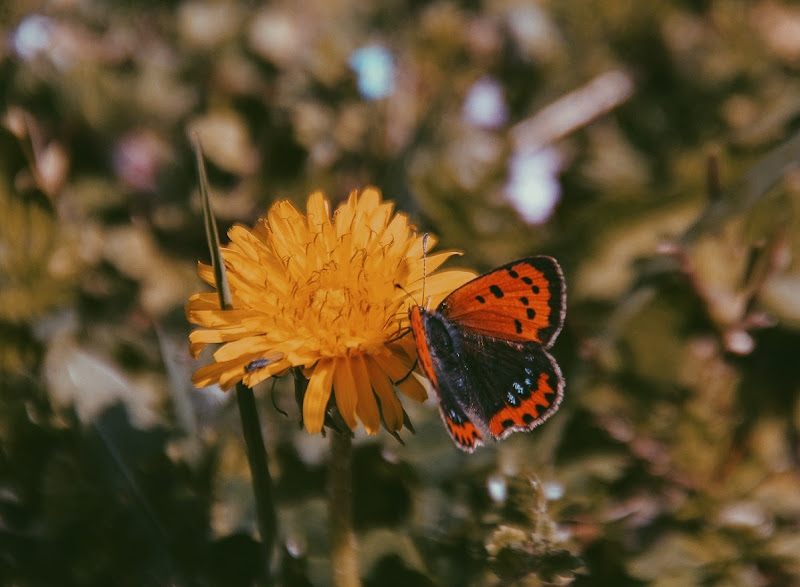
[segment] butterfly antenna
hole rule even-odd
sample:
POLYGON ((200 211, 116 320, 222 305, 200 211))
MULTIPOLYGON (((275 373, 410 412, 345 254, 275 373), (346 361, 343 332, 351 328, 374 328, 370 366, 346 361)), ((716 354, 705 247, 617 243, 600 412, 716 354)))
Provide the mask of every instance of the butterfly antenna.
POLYGON ((425 307, 429 309, 430 304, 430 300, 426 300, 425 293, 427 273, 426 265, 427 263, 427 246, 429 235, 428 233, 424 233, 422 241, 422 250, 423 274, 422 297, 423 302, 425 303, 425 307))
MULTIPOLYGON (((403 328, 399 328, 396 334, 386 342, 395 342, 405 337, 411 330, 410 325, 403 328)), ((388 318, 384 325, 384 329, 389 326, 390 323, 402 319, 403 316, 407 315, 407 311, 402 311, 388 318)), ((394 287, 404 292, 407 297, 411 300, 413 304, 417 305, 417 303, 413 296, 409 293, 407 289, 400 284, 396 283, 395 282, 394 287)))
POLYGON ((396 283, 394 285, 396 289, 402 290, 413 302, 414 300, 413 296, 400 284, 396 283))

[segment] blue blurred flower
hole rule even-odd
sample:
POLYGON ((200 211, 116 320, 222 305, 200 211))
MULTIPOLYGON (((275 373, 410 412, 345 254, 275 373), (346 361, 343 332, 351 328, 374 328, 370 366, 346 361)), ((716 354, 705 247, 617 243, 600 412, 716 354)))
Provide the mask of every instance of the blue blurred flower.
POLYGON ((17 54, 24 59, 32 59, 39 54, 43 53, 51 47, 53 27, 50 19, 44 16, 34 14, 26 17, 18 26, 12 38, 12 44, 17 54))
POLYGON ((514 153, 509 164, 509 177, 504 191, 507 198, 525 222, 532 224, 542 224, 549 219, 561 196, 561 188, 558 175, 564 164, 564 159, 560 152, 551 146, 536 150, 525 149, 514 153))
POLYGON ((506 123, 508 116, 508 109, 505 102, 502 87, 495 79, 486 77, 476 81, 469 89, 463 105, 463 115, 466 122, 475 126, 485 128, 497 128, 506 123))
POLYGON ((395 90, 395 69, 393 57, 385 47, 378 45, 371 45, 357 50, 352 53, 349 60, 350 66, 357 75, 357 86, 362 97, 368 100, 376 100, 390 96, 395 90))

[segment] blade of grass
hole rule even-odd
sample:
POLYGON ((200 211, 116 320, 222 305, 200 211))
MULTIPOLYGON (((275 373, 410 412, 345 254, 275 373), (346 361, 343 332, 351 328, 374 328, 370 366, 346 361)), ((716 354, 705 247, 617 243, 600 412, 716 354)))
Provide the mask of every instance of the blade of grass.
POLYGON ((231 309, 233 305, 229 285, 227 281, 224 261, 222 257, 219 235, 216 220, 211 206, 209 185, 200 140, 197 134, 192 134, 192 145, 195 153, 204 222, 204 226, 217 288, 220 300, 221 309, 231 309))
MULTIPOLYGON (((240 382, 236 387, 237 404, 239 409, 255 500, 264 561, 264 583, 269 585, 272 574, 271 569, 277 534, 277 518, 267 456, 253 391, 240 382)), ((230 310, 233 306, 223 260, 216 221, 211 207, 209 186, 199 138, 193 134, 192 143, 196 158, 205 227, 221 308, 230 310)))

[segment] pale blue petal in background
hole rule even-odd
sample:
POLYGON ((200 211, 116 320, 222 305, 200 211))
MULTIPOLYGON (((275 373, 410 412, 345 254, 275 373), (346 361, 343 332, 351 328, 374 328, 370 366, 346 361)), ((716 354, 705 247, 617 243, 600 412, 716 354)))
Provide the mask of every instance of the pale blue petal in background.
POLYGON ((469 89, 463 105, 463 115, 465 122, 474 126, 491 129, 500 127, 505 124, 508 118, 508 109, 505 102, 503 89, 499 82, 493 78, 485 77, 475 82, 469 89))
POLYGON ((395 67, 393 57, 385 47, 378 45, 371 45, 359 49, 353 52, 349 60, 350 67, 356 72, 358 89, 363 98, 370 100, 378 100, 392 95, 395 88, 395 67))
POLYGON ((510 159, 508 181, 504 190, 506 197, 524 221, 530 224, 542 224, 549 219, 561 196, 561 188, 558 175, 564 163, 563 155, 552 146, 541 149, 533 150, 522 150, 515 153, 510 159))

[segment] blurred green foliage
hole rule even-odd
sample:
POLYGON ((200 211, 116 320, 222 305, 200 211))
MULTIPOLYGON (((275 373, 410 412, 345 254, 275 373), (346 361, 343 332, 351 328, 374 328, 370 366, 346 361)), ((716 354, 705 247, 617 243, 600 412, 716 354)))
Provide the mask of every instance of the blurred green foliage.
MULTIPOLYGON (((229 399, 215 389, 192 390, 182 303, 200 286, 193 270, 206 249, 188 132, 202 136, 221 224, 252 223, 276 198, 302 199, 319 188, 336 200, 370 183, 479 270, 531 253, 553 253, 566 269, 569 303, 566 327, 554 350, 568 382, 562 411, 544 427, 466 456, 454 449, 432 406, 406 405, 418 432, 401 446, 389 437, 356 437, 355 510, 365 584, 788 585, 800 577, 800 401, 800 266, 798 259, 800 64, 800 9, 784 1, 602 2, 497 0, 490 2, 280 2, 187 1, 143 3, 9 0, 0 7, 0 368, 0 583, 18 585, 251 585, 260 567, 252 499, 237 417, 229 399), (545 222, 528 223, 506 196, 529 121, 557 127, 561 119, 534 115, 612 70, 632 84, 607 113, 594 93, 560 111, 584 120, 545 141, 558 164, 539 179, 560 182, 560 198, 545 222), (355 49, 383 44, 395 59, 395 92, 372 102, 362 97, 348 60, 355 49), (483 78, 499 83, 507 112, 498 124, 469 123, 465 96, 483 78)), ((282 550, 279 575, 285 585, 327 584, 326 440, 299 431, 290 382, 257 390, 278 499, 282 550)))

